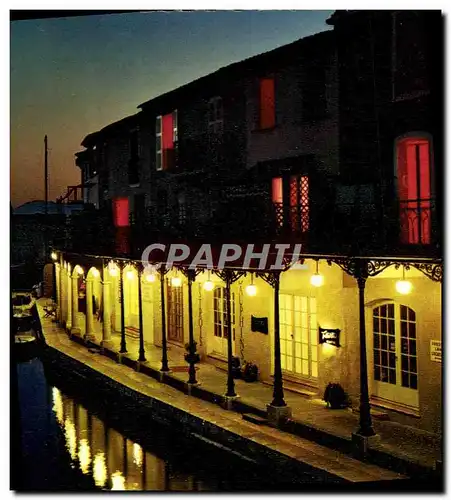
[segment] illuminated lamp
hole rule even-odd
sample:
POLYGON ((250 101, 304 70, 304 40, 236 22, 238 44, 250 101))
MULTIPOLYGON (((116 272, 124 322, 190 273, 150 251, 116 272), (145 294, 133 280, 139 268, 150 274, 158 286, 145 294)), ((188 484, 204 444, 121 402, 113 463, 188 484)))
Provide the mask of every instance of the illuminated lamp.
POLYGON ((99 278, 100 274, 98 270, 94 268, 92 271, 92 273, 93 277, 97 278, 98 276, 99 278))
POLYGON ((57 258, 57 253, 55 252, 51 252, 51 256, 52 260, 56 261, 58 257, 57 258))
POLYGON ((156 278, 156 276, 155 272, 151 271, 146 273, 146 280, 149 282, 155 282, 156 278))
POLYGON ((210 276, 210 270, 208 273, 208 277, 207 281, 205 281, 203 285, 203 289, 206 291, 211 291, 213 290, 215 286, 213 282, 211 281, 210 276))
POLYGON ((130 271, 127 271, 126 275, 129 280, 130 280, 134 279, 134 272, 132 270, 128 270, 130 271))
POLYGON ((323 286, 324 282, 324 276, 319 273, 319 262, 317 259, 316 264, 316 270, 315 274, 312 275, 310 279, 310 283, 312 286, 319 287, 323 286))
POLYGON ((174 276, 171 280, 171 286, 174 287, 180 287, 182 285, 182 281, 180 277, 176 276, 174 276))
POLYGON ((401 294, 404 295, 410 294, 413 288, 413 286, 411 282, 405 279, 405 268, 403 265, 402 274, 402 280, 398 280, 395 285, 396 291, 401 294))
POLYGON ((84 269, 83 271, 82 267, 77 265, 77 267, 76 265, 77 272, 79 275, 83 275, 84 273, 84 269))
POLYGON ((118 274, 118 269, 116 265, 114 264, 110 264, 109 267, 109 272, 110 276, 117 276, 118 274))
POLYGON ((251 296, 255 296, 257 293, 257 287, 254 285, 253 280, 253 275, 251 275, 251 284, 246 287, 246 291, 247 295, 251 296))

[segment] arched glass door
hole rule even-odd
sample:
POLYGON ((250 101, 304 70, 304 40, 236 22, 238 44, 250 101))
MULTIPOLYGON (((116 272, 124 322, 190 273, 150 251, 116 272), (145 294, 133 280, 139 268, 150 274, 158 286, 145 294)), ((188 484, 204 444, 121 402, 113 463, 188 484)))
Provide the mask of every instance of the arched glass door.
POLYGON ((373 395, 392 401, 411 406, 418 407, 418 374, 417 351, 416 316, 415 312, 407 306, 393 303, 389 303, 373 308, 373 395))

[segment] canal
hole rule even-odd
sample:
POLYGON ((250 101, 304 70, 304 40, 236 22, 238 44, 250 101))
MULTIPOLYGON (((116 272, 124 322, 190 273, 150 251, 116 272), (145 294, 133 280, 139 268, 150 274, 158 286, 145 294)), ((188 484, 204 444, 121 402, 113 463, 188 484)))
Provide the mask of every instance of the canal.
POLYGON ((243 491, 298 490, 300 485, 291 479, 284 482, 274 480, 254 462, 244 457, 217 448, 196 438, 185 435, 181 429, 172 429, 152 421, 139 424, 130 417, 130 410, 118 406, 113 409, 106 402, 90 396, 89 387, 74 389, 73 385, 65 384, 62 375, 53 373, 36 357, 30 361, 17 363, 12 368, 16 370, 12 377, 12 391, 17 383, 18 393, 17 405, 12 392, 12 466, 16 482, 12 489, 23 491, 73 491, 118 490, 177 491, 243 491))

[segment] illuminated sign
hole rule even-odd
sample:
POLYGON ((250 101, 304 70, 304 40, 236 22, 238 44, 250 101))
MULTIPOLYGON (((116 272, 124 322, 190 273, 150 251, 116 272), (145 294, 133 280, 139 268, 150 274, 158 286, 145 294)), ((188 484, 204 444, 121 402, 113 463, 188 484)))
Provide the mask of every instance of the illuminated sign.
POLYGON ((336 347, 340 347, 339 339, 340 333, 340 329, 328 329, 319 327, 319 343, 321 344, 325 343, 336 346, 336 347))

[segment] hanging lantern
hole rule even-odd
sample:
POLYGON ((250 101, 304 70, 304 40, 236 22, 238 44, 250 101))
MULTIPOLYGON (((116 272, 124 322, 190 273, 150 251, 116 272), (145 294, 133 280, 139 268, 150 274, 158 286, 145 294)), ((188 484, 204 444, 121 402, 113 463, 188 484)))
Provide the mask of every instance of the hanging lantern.
POLYGON ((395 285, 396 291, 401 294, 404 295, 410 294, 413 288, 413 286, 411 282, 405 279, 405 268, 403 265, 402 274, 402 280, 398 280, 395 285))
POLYGON ((254 285, 253 280, 253 275, 251 275, 251 284, 246 287, 246 291, 247 295, 252 296, 256 296, 257 292, 257 287, 254 285))
POLYGON ((110 264, 109 267, 109 272, 110 276, 117 276, 118 274, 118 269, 116 265, 114 264, 110 264))
POLYGON ((205 281, 203 285, 203 289, 206 291, 211 291, 213 290, 215 286, 213 282, 211 281, 210 276, 210 270, 208 273, 208 277, 207 281, 205 281))
POLYGON ((315 274, 311 275, 310 282, 312 286, 319 287, 323 286, 324 282, 324 276, 319 273, 319 262, 317 259, 316 264, 316 270, 315 274))
POLYGON ((180 277, 176 275, 177 276, 172 277, 171 282, 171 286, 174 287, 180 287, 182 285, 182 281, 180 277))
POLYGON ((153 272, 150 272, 146 273, 146 281, 151 282, 155 282, 156 278, 156 274, 153 272))

